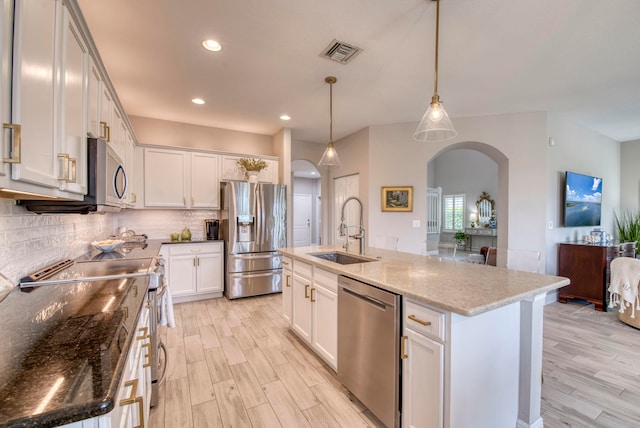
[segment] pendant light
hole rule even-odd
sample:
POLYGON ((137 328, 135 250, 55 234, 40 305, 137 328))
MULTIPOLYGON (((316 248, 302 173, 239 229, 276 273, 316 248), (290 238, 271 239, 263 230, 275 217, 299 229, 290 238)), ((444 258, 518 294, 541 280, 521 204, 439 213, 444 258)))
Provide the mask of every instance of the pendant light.
POLYGON ((338 156, 337 152, 334 147, 332 135, 332 88, 333 84, 337 82, 337 78, 333 76, 329 76, 325 78, 325 82, 329 84, 330 88, 330 130, 329 141, 327 147, 320 160, 318 164, 319 166, 336 167, 341 167, 341 162, 338 156))
POLYGON ((457 132, 453 126, 439 98, 437 89, 438 79, 438 55, 439 33, 439 8, 440 0, 432 0, 436 2, 436 26, 435 51, 434 93, 430 105, 423 116, 413 136, 414 140, 422 142, 433 142, 450 140, 456 136, 457 132))

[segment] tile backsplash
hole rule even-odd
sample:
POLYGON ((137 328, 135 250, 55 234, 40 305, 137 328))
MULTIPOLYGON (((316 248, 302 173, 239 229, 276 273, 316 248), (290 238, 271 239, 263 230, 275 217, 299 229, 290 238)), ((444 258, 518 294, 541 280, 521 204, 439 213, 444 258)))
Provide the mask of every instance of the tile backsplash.
POLYGON ((218 219, 218 211, 208 210, 125 210, 118 213, 94 214, 86 215, 74 214, 52 215, 39 215, 28 212, 22 207, 16 205, 14 200, 0 198, 0 273, 14 284, 18 284, 20 278, 42 267, 64 258, 76 258, 88 251, 92 241, 104 239, 114 234, 123 226, 140 234, 145 234, 151 239, 170 239, 170 233, 181 232, 185 226, 191 230, 193 240, 205 240, 204 219, 218 219))
POLYGON ((86 215, 75 214, 53 215, 39 215, 28 212, 23 207, 15 205, 15 200, 0 198, 0 273, 16 285, 23 276, 63 258, 76 258, 89 250, 92 241, 106 238, 115 232, 116 220, 114 213, 86 215))
POLYGON ((184 227, 189 228, 192 234, 192 240, 202 240, 206 238, 204 220, 207 219, 219 219, 219 212, 211 210, 146 210, 124 210, 117 214, 117 228, 125 227, 139 234, 146 234, 149 239, 164 239, 169 240, 171 233, 180 233, 184 227))

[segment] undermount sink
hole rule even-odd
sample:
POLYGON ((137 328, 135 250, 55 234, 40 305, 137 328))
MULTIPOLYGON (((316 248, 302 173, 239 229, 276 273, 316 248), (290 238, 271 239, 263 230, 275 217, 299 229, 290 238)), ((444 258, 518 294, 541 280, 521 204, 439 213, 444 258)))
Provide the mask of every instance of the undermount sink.
POLYGON ((322 253, 309 253, 308 255, 319 258, 329 261, 344 265, 377 261, 374 259, 356 255, 339 252, 324 252, 322 253))

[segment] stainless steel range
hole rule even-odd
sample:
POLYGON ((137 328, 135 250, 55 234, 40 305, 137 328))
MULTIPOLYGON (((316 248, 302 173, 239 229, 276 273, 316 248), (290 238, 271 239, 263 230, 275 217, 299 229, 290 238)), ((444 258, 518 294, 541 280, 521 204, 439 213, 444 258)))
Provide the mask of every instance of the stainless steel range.
POLYGON ((151 349, 156 350, 151 352, 151 379, 152 387, 151 406, 157 405, 159 385, 163 379, 166 368, 166 350, 158 332, 162 296, 166 290, 164 282, 164 260, 158 257, 148 258, 119 258, 107 259, 88 255, 80 258, 76 261, 68 259, 57 262, 29 275, 21 280, 19 284, 23 292, 28 292, 35 287, 68 283, 100 281, 107 282, 139 277, 149 276, 147 299, 146 305, 150 311, 149 321, 150 325, 151 349))

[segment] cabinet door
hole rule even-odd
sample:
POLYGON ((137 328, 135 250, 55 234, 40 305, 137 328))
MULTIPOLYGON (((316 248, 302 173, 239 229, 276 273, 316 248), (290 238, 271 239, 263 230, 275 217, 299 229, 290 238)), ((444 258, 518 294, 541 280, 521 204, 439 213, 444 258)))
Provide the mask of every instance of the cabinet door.
POLYGON ((77 26, 69 14, 68 9, 64 6, 63 11, 62 51, 60 67, 61 93, 59 110, 61 115, 59 122, 61 124, 59 137, 58 163, 59 175, 62 190, 83 195, 87 193, 87 169, 86 114, 88 52, 77 26))
POLYGON ((101 137, 103 130, 103 128, 100 123, 101 119, 100 112, 100 102, 102 82, 102 77, 92 57, 89 57, 88 64, 87 103, 87 121, 86 125, 89 132, 95 137, 101 137))
POLYGON ((202 153, 191 153, 191 193, 190 208, 219 208, 219 188, 218 167, 219 159, 217 155, 202 153))
POLYGON ((191 255, 186 255, 182 256, 171 256, 169 260, 169 285, 171 288, 171 294, 174 296, 188 295, 195 294, 196 290, 196 257, 191 255))
POLYGON ((125 129, 124 136, 124 149, 125 155, 124 159, 125 169, 127 176, 128 183, 127 188, 127 193, 125 196, 126 205, 130 207, 135 206, 137 196, 136 191, 136 178, 135 153, 135 147, 131 133, 128 129, 125 129))
POLYGON ((312 323, 313 327, 312 342, 312 346, 334 370, 337 370, 337 320, 338 316, 337 311, 337 293, 318 285, 314 283, 311 293, 310 300, 312 303, 313 318, 312 323))
MULTIPOLYGON (((4 125, 11 123, 10 107, 11 99, 11 55, 12 51, 11 47, 13 27, 13 1, 9 0, 3 0, 0 12, 0 75, 0 119, 4 125)), ((10 136, 8 130, 3 129, 0 139, 0 186, 5 187, 10 187, 9 173, 10 175, 9 164, 1 160, 9 157, 10 136)))
POLYGON ((111 93, 106 85, 102 84, 99 89, 100 93, 100 99, 99 103, 100 107, 100 123, 99 123, 101 131, 99 134, 99 137, 105 140, 109 143, 111 142, 111 135, 112 117, 111 119, 113 99, 111 93))
POLYGON ((441 428, 443 424, 443 391, 444 367, 443 363, 444 345, 428 338, 410 329, 404 328, 406 358, 402 360, 403 380, 403 428, 441 428))
POLYGON ((283 260, 283 281, 282 292, 283 314, 284 318, 291 324, 292 320, 292 289, 293 275, 291 269, 287 269, 285 263, 291 263, 283 260))
POLYGON ((186 163, 186 153, 174 150, 152 149, 145 149, 144 171, 145 207, 152 207, 179 208, 186 208, 186 193, 185 185, 186 163))
POLYGON ((241 168, 238 167, 237 162, 240 158, 240 156, 235 156, 227 155, 222 157, 221 164, 220 179, 224 181, 229 180, 242 180, 246 179, 244 172, 241 168))
POLYGON ((214 292, 223 292, 223 285, 222 268, 223 264, 222 253, 206 253, 198 255, 196 260, 197 270, 197 293, 214 292))
POLYGON ((303 278, 294 273, 293 277, 292 294, 292 327, 306 342, 311 343, 311 308, 310 295, 311 281, 303 278))
POLYGON ((279 162, 274 160, 264 160, 267 164, 267 168, 264 169, 259 172, 258 177, 259 182, 270 183, 278 183, 278 172, 279 162))
POLYGON ((57 188, 59 184, 57 169, 57 152, 54 139, 54 98, 56 51, 55 41, 56 21, 56 13, 60 13, 60 2, 48 0, 15 0, 13 60, 13 77, 12 122, 21 126, 22 145, 21 156, 21 163, 13 165, 11 169, 12 179, 40 185, 51 188, 57 188))

